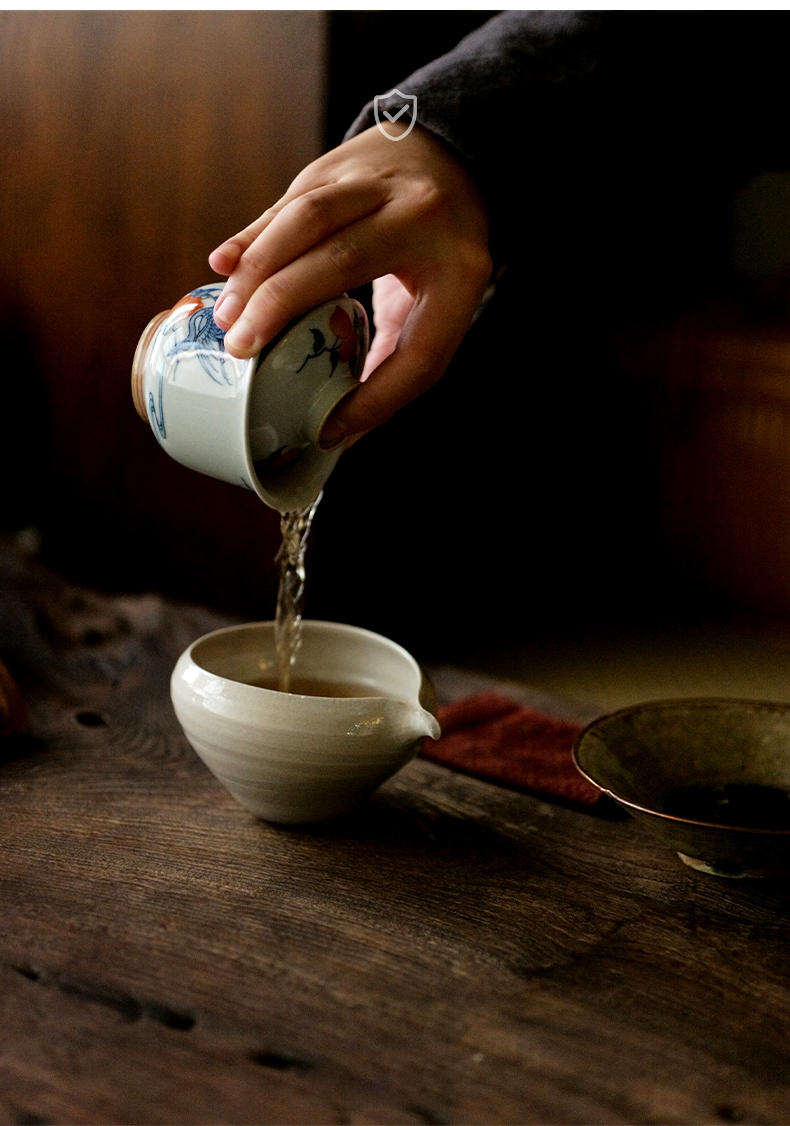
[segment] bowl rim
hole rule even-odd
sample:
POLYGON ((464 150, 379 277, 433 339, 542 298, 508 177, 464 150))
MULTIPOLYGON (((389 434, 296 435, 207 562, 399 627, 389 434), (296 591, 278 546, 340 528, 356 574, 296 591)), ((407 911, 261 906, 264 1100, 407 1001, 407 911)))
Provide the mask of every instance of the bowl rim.
POLYGON ((689 705, 696 707, 750 706, 762 710, 790 713, 790 703, 749 698, 704 696, 706 697, 679 697, 653 700, 630 705, 604 713, 586 725, 577 736, 572 747, 572 758, 575 766, 581 775, 599 790, 627 809, 669 822, 719 831, 764 836, 790 837, 790 829, 762 828, 699 820, 667 813, 624 798, 594 779, 579 761, 579 750, 585 737, 601 724, 607 721, 624 717, 635 712, 662 711, 689 705))
POLYGON ((237 622, 212 630, 196 638, 184 649, 174 667, 171 676, 171 687, 181 677, 185 668, 191 664, 207 677, 224 680, 233 685, 234 691, 260 699, 261 694, 276 698, 279 707, 303 707, 325 710, 328 703, 336 710, 348 711, 361 704, 369 705, 373 699, 388 705, 405 704, 418 707, 436 719, 438 704, 436 692, 430 676, 420 661, 400 643, 383 634, 365 627, 323 619, 302 618, 306 633, 326 634, 339 633, 366 637, 395 653, 408 667, 415 678, 414 695, 407 698, 378 693, 362 697, 341 697, 304 695, 294 692, 283 694, 276 690, 229 679, 206 668, 195 655, 195 649, 204 642, 209 642, 222 635, 249 632, 262 629, 270 635, 274 634, 276 623, 275 619, 266 619, 237 622))

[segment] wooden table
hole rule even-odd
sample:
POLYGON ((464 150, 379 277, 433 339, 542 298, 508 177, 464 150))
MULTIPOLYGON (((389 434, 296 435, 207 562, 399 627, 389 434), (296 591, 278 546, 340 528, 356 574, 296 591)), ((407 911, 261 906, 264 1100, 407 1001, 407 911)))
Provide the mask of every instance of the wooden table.
MULTIPOLYGON (((332 825, 294 832, 256 821, 221 788, 188 747, 170 709, 167 679, 179 651, 222 620, 208 611, 152 597, 113 598, 78 589, 43 570, 34 558, 7 541, 0 552, 0 651, 20 681, 31 716, 30 733, 0 742, 0 888, 0 1120, 4 1123, 785 1123, 790 1121, 790 895, 784 882, 725 881, 693 872, 649 840, 632 820, 608 820, 415 761, 358 813, 332 825)), ((438 669, 436 680, 446 695, 476 687, 480 680, 438 669)))

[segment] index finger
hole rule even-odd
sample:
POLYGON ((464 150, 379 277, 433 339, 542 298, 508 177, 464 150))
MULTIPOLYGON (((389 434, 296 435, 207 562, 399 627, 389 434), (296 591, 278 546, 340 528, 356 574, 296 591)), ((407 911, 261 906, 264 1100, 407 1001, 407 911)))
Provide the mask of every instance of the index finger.
POLYGON ((300 195, 277 211, 241 256, 222 294, 222 314, 219 319, 220 327, 228 328, 236 321, 255 292, 268 278, 347 226, 372 214, 384 204, 387 198, 387 188, 378 182, 359 185, 331 184, 300 195))
POLYGON ((367 283, 383 273, 396 271, 398 260, 409 252, 406 242, 392 231, 388 217, 383 215, 386 208, 379 208, 358 221, 349 223, 293 259, 258 285, 247 301, 225 339, 225 347, 237 358, 250 358, 278 333, 296 316, 346 291, 367 283))
POLYGON ((244 253, 272 220, 281 208, 282 200, 265 211, 251 224, 221 244, 210 253, 208 260, 210 267, 218 274, 228 276, 232 273, 244 253))

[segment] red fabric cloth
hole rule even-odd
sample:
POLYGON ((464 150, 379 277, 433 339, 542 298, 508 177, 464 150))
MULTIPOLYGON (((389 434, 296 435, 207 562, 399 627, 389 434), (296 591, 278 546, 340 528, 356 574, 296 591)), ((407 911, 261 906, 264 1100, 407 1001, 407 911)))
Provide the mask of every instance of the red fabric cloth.
POLYGON ((436 714, 443 731, 439 741, 425 740, 422 756, 487 780, 503 782, 541 794, 559 797, 582 806, 592 806, 602 794, 577 771, 572 758, 572 746, 582 726, 529 709, 494 691, 484 691, 440 708, 436 714))

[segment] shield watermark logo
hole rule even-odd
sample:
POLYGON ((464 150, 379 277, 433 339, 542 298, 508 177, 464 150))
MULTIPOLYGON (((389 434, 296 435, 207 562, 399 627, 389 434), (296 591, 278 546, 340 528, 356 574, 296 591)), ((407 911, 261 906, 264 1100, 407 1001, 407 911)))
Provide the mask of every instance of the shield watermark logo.
POLYGON ((393 141, 401 140, 410 133, 417 119, 417 96, 405 94, 395 88, 384 95, 375 95, 373 104, 376 124, 381 132, 389 139, 393 141), (408 124, 408 128, 402 133, 389 128, 397 123, 408 124))

